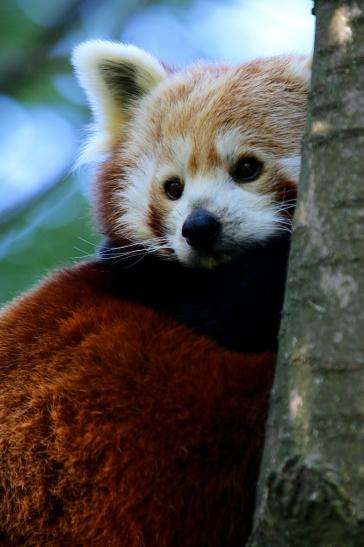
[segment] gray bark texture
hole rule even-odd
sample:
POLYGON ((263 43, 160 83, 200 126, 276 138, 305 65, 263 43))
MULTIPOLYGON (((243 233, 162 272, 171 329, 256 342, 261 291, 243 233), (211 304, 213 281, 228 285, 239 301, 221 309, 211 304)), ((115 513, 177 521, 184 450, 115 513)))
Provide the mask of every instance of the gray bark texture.
POLYGON ((303 160, 298 203, 295 218, 276 378, 272 395, 265 451, 263 458, 254 527, 249 547, 364 547, 364 1, 316 0, 315 11, 317 20, 311 96, 303 149, 303 160))

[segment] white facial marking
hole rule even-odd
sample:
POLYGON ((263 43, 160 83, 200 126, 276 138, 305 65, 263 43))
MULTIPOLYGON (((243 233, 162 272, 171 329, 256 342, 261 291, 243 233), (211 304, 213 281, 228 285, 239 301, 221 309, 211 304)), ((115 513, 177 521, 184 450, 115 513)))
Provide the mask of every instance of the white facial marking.
POLYGON ((295 155, 287 156, 281 159, 278 163, 279 167, 283 173, 293 180, 298 182, 300 174, 301 162, 301 156, 298 154, 295 155))
POLYGON ((154 236, 147 222, 149 207, 149 189, 156 167, 156 158, 153 156, 145 156, 140 158, 139 167, 127 171, 125 175, 126 183, 121 181, 121 186, 117 195, 120 201, 123 212, 119 219, 119 225, 121 234, 125 234, 132 239, 141 242, 154 236))
MULTIPOLYGON (((216 140, 216 149, 221 158, 221 166, 214 169, 213 173, 203 175, 199 173, 191 177, 187 169, 192 151, 192 138, 180 137, 173 140, 167 149, 167 153, 163 154, 161 146, 148 155, 141 157, 137 168, 131 169, 119 192, 123 212, 120 219, 120 230, 134 241, 137 240, 148 247, 154 236, 148 223, 149 213, 150 185, 155 180, 162 186, 168 178, 179 177, 184 184, 184 190, 181 198, 167 205, 170 211, 163 223, 166 228, 165 239, 179 261, 187 266, 211 268, 230 259, 241 252, 246 246, 263 241, 282 230, 287 230, 289 221, 282 218, 280 207, 274 200, 273 195, 259 193, 234 182, 229 173, 229 167, 243 154, 254 155, 268 164, 275 163, 280 171, 294 180, 298 179, 300 160, 299 155, 288 156, 279 160, 256 151, 247 145, 248 133, 245 134, 238 130, 230 130, 218 136, 216 140), (203 208, 217 217, 222 225, 221 235, 217 239, 210 252, 201 252, 190 246, 182 235, 182 227, 187 217, 198 208, 203 208)), ((160 199, 169 199, 161 192, 160 199)))
POLYGON ((187 166, 192 152, 192 139, 189 137, 181 137, 183 136, 174 138, 172 145, 172 153, 174 168, 178 168, 178 174, 184 175, 187 166))
POLYGON ((242 131, 238 129, 231 129, 219 134, 216 138, 215 143, 217 152, 222 159, 231 160, 236 160, 242 153, 242 148, 248 139, 253 137, 253 131, 242 131))
POLYGON ((185 137, 176 137, 167 149, 167 153, 168 159, 159 163, 156 160, 156 168, 155 177, 162 183, 170 178, 177 177, 184 181, 186 176, 186 170, 192 150, 192 139, 185 137))

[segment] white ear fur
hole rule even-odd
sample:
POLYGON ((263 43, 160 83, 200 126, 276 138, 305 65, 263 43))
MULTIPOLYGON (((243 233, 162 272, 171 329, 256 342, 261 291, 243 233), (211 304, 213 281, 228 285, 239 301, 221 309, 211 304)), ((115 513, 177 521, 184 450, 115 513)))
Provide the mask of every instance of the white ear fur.
POLYGON ((289 63, 288 68, 291 74, 296 78, 302 81, 306 87, 310 87, 312 68, 312 55, 308 56, 294 56, 290 59, 289 63))
POLYGON ((72 56, 72 62, 81 85, 85 91, 94 115, 95 122, 92 134, 83 151, 77 165, 96 159, 99 155, 109 151, 122 134, 124 125, 130 118, 134 105, 138 99, 150 91, 166 77, 166 72, 162 65, 156 59, 146 52, 134 46, 108 41, 92 40, 83 43, 76 47, 72 56))

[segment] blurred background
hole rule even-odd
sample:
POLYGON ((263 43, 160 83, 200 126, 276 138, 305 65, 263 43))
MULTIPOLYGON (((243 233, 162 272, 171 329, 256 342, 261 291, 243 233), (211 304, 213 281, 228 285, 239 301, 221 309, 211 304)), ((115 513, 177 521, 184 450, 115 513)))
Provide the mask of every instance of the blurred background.
POLYGON ((208 59, 238 62, 253 58, 288 52, 309 53, 313 46, 314 20, 311 0, 51 0, 0 0, 0 305, 34 284, 51 269, 86 258, 94 253, 98 243, 90 212, 90 183, 92 179, 92 166, 71 172, 89 116, 84 97, 73 76, 69 60, 71 50, 77 43, 90 38, 102 38, 135 43, 177 68, 197 59, 208 59))

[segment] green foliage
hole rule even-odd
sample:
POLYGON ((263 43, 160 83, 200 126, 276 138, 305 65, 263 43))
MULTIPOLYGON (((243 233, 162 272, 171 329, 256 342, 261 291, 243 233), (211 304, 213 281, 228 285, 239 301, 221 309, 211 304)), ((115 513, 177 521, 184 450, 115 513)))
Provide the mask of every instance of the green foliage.
MULTIPOLYGON (((16 100, 20 107, 50 107, 63 114, 76 132, 87 120, 86 99, 82 105, 77 96, 72 101, 72 88, 68 96, 55 84, 57 76, 72 75, 69 59, 70 50, 74 43, 87 38, 89 30, 85 28, 85 14, 93 16, 99 26, 99 36, 117 40, 125 22, 137 10, 153 2, 142 0, 107 0, 101 4, 93 0, 53 0, 51 7, 43 0, 36 0, 31 3, 31 9, 25 0, 2 0, 0 6, 0 92, 16 100), (110 27, 110 17, 100 16, 111 11, 115 14, 110 27)), ((25 200, 21 199, 9 210, 1 211, 1 192, 0 197, 0 306, 39 281, 47 272, 95 253, 98 241, 90 214, 90 205, 83 189, 82 174, 65 175, 71 167, 66 164, 58 180, 51 180, 39 188, 38 193, 25 200)), ((7 188, 6 176, 0 173, 0 184, 7 188)), ((52 163, 52 156, 46 159, 52 163)), ((73 155, 77 155, 76 145, 73 155)), ((11 183, 8 191, 12 192, 11 183)))
POLYGON ((52 269, 68 264, 94 253, 98 239, 93 228, 89 213, 89 203, 71 177, 58 184, 36 201, 29 205, 1 227, 0 250, 0 304, 4 303, 17 295, 25 289, 33 285, 52 269))

